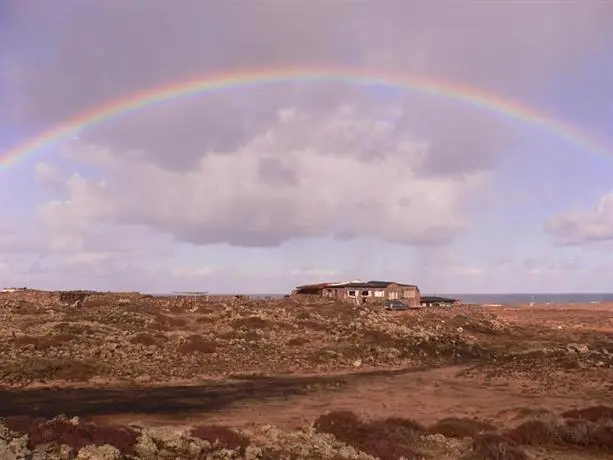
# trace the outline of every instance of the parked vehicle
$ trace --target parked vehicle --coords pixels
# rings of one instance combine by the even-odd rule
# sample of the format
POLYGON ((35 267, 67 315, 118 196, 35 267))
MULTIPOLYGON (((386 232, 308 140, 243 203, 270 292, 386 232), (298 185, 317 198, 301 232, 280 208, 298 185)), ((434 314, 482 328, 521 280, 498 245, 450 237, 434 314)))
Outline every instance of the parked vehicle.
POLYGON ((406 310, 409 308, 407 303, 404 302, 400 300, 387 300, 385 304, 385 308, 389 310, 406 310))

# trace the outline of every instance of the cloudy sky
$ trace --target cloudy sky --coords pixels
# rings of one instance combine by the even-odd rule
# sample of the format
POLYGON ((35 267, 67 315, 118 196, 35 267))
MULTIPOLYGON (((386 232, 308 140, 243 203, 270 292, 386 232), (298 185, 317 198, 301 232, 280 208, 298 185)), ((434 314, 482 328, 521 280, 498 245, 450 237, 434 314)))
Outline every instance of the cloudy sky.
POLYGON ((455 100, 382 85, 364 87, 348 81, 291 82, 241 86, 168 101, 109 120, 0 167, 0 283, 45 288, 135 289, 148 292, 191 290, 274 293, 288 291, 295 285, 322 280, 391 279, 419 284, 425 292, 612 292, 613 259, 613 3, 598 1, 501 2, 428 0, 327 1, 191 0, 4 0, 0 4, 0 154, 81 113, 148 88, 214 74, 290 68, 344 68, 381 75, 432 76, 487 91, 537 109, 579 129, 612 153, 603 155, 542 128, 455 100))

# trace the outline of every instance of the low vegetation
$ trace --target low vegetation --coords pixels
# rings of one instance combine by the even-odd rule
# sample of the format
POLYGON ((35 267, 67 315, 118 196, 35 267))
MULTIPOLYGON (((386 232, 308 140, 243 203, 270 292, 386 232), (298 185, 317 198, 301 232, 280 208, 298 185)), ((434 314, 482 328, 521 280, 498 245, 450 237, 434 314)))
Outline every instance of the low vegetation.
POLYGON ((516 444, 513 440, 495 433, 488 433, 480 435, 473 440, 470 453, 466 456, 475 460, 528 460, 530 458, 524 449, 516 444))
POLYGON ((418 436, 424 432, 424 428, 414 420, 398 418, 390 418, 379 420, 363 421, 355 413, 348 411, 330 412, 319 417, 314 424, 316 431, 334 435, 339 441, 383 460, 396 460, 401 457, 408 459, 420 459, 425 455, 416 448, 418 436))
POLYGON ((201 353, 205 354, 214 353, 217 349, 218 346, 216 342, 207 340, 198 335, 191 335, 186 338, 184 342, 179 345, 178 349, 179 353, 186 355, 196 353, 201 353))
POLYGON ((428 428, 428 433, 437 434, 441 434, 446 437, 451 438, 458 438, 475 437, 481 433, 495 431, 496 427, 490 423, 470 418, 449 417, 440 420, 428 428))
POLYGON ((202 425, 194 428, 190 431, 191 436, 208 442, 213 446, 217 448, 237 451, 240 455, 244 455, 246 449, 251 443, 250 439, 246 436, 225 426, 215 425, 202 425))
POLYGON ((10 430, 20 435, 27 435, 27 444, 29 449, 34 450, 38 445, 55 444, 65 445, 77 451, 87 445, 100 446, 107 444, 114 447, 124 454, 131 455, 135 454, 134 448, 137 442, 138 434, 135 430, 120 426, 100 425, 69 420, 63 417, 59 417, 51 420, 40 419, 23 416, 7 417, 4 422, 10 430))
POLYGON ((156 458, 224 459, 299 460, 357 460, 378 459, 383 460, 456 458, 460 460, 525 460, 555 457, 565 450, 575 454, 605 454, 613 453, 611 430, 610 407, 598 406, 530 420, 509 430, 476 419, 448 417, 427 427, 409 418, 392 417, 376 419, 362 418, 351 411, 334 411, 323 414, 316 418, 310 427, 295 431, 282 431, 270 426, 257 427, 252 430, 242 431, 221 425, 197 425, 186 431, 159 428, 149 429, 132 426, 106 425, 60 416, 50 420, 23 416, 12 416, 0 420, 0 452, 9 443, 14 446, 20 443, 39 460, 63 458, 70 460, 85 458, 103 458, 145 460, 156 458), (2 430, 2 425, 12 433, 9 437, 2 430), (454 454, 450 456, 444 449, 453 449, 454 454))
POLYGON ((574 410, 563 413, 560 417, 551 417, 527 421, 507 432, 507 436, 520 444, 534 446, 548 447, 577 448, 606 453, 613 453, 613 421, 610 417, 613 412, 613 408, 602 406, 598 406, 578 410, 574 410))

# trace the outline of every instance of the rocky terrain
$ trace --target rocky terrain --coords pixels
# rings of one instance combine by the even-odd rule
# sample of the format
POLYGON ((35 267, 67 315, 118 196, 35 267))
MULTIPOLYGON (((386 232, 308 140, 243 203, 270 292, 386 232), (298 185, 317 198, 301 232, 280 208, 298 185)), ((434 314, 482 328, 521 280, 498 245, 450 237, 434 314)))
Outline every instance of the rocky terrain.
POLYGON ((444 459, 613 458, 613 410, 607 409, 613 387, 613 315, 607 306, 492 308, 465 306, 390 313, 375 305, 357 307, 318 298, 289 298, 264 301, 230 297, 153 297, 133 293, 49 292, 29 291, 0 294, 0 459, 236 458, 291 459, 423 458, 444 459))
POLYGON ((282 299, 273 301, 217 300, 206 301, 195 298, 158 298, 130 295, 43 296, 38 299, 22 300, 19 295, 0 297, 0 381, 6 386, 96 381, 164 383, 171 381, 198 381, 209 378, 264 374, 323 373, 366 367, 397 366, 414 366, 468 362, 489 355, 469 333, 472 327, 487 333, 506 327, 490 314, 475 310, 446 323, 444 315, 395 315, 377 307, 359 308, 319 299, 282 299))

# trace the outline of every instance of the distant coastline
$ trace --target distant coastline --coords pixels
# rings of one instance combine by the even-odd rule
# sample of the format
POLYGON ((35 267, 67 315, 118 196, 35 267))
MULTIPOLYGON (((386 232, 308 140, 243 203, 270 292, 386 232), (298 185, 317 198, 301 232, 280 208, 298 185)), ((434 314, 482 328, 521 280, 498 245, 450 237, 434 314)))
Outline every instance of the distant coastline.
POLYGON ((478 304, 500 304, 504 305, 517 304, 526 304, 532 301, 536 304, 547 304, 592 303, 613 302, 613 293, 514 293, 506 294, 503 293, 499 294, 442 294, 442 295, 460 299, 463 303, 478 304))
MULTIPOLYGON (((430 293, 422 293, 422 295, 434 295, 459 299, 464 303, 473 304, 499 304, 503 305, 526 304, 532 301, 536 304, 542 305, 547 303, 556 304, 613 302, 613 293, 534 293, 466 294, 430 293)), ((234 294, 209 292, 212 295, 242 295, 248 297, 257 299, 270 298, 282 298, 287 294, 258 294, 238 293, 234 294)), ((150 295, 161 296, 193 295, 195 294, 184 292, 181 293, 176 292, 172 293, 155 293, 150 295)))

